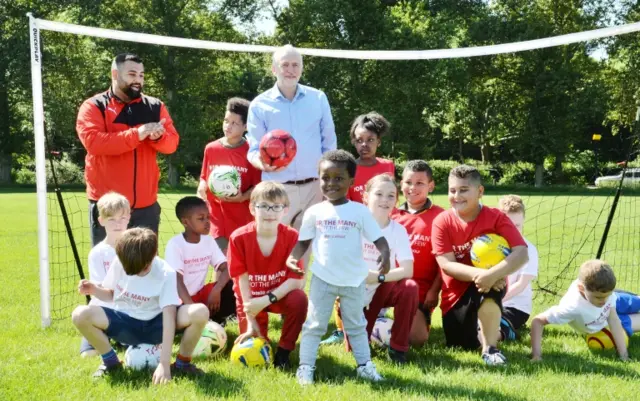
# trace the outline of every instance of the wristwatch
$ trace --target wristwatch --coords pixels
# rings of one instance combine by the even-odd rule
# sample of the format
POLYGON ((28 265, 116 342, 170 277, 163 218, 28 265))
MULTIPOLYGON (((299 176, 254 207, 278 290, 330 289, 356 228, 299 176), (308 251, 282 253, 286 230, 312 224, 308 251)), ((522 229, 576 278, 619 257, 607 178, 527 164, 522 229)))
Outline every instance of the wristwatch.
POLYGON ((270 291, 267 295, 270 303, 272 304, 278 301, 278 299, 276 295, 271 292, 270 291))
POLYGON ((382 274, 378 275, 378 282, 381 283, 385 282, 385 278, 386 278, 385 274, 382 274))

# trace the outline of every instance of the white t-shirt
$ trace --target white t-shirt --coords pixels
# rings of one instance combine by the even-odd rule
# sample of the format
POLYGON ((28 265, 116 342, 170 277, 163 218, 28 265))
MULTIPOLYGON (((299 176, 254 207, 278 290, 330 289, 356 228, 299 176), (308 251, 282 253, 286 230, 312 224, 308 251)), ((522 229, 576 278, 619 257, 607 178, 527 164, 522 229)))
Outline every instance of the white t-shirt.
POLYGON ((597 332, 608 326, 608 318, 612 309, 615 310, 617 297, 615 293, 612 292, 603 307, 594 306, 581 295, 578 288, 578 280, 575 280, 570 286, 566 294, 563 296, 558 305, 552 307, 544 313, 549 323, 554 324, 569 324, 572 328, 581 333, 588 334, 597 332))
MULTIPOLYGON (((89 253, 88 260, 89 276, 89 280, 97 284, 102 283, 107 274, 111 263, 116 256, 115 248, 103 241, 102 241, 93 247, 89 253)), ((95 297, 92 297, 90 305, 101 306, 107 306, 111 303, 102 301, 95 297)))
POLYGON ((182 274, 185 285, 190 295, 192 296, 202 289, 205 283, 209 267, 212 266, 217 268, 222 264, 226 262, 226 258, 213 238, 209 235, 202 235, 199 242, 196 244, 190 243, 185 240, 182 234, 178 234, 169 240, 166 246, 165 253, 165 261, 177 272, 182 274))
POLYGON ((350 201, 344 204, 336 206, 326 200, 312 206, 305 212, 299 234, 299 241, 312 240, 313 262, 311 266, 312 273, 322 280, 332 285, 344 287, 359 287, 366 278, 368 273, 368 265, 363 258, 362 245, 362 237, 374 242, 383 236, 382 230, 365 205, 350 201))
MULTIPOLYGON (((394 269, 401 262, 414 260, 413 254, 408 234, 405 228, 401 224, 391 219, 390 222, 382 231, 385 238, 389 244, 391 269, 394 269)), ((363 255, 369 270, 378 271, 377 259, 380 253, 373 243, 363 238, 363 255)), ((366 305, 369 305, 380 283, 366 285, 367 296, 366 305)))
POLYGON ((125 313, 131 317, 140 320, 150 320, 162 312, 163 307, 181 304, 177 289, 176 272, 161 258, 155 257, 152 263, 150 271, 144 276, 135 275, 131 276, 126 274, 121 263, 118 258, 114 259, 102 284, 103 287, 114 291, 113 305, 108 306, 113 309, 125 313))
MULTIPOLYGON (((539 260, 537 248, 532 243, 525 239, 528 249, 528 262, 516 272, 508 276, 508 285, 511 286, 515 284, 521 276, 526 275, 537 277, 538 275, 538 270, 539 260)), ((509 307, 517 309, 530 315, 532 311, 532 301, 533 295, 532 284, 530 281, 529 283, 522 292, 506 301, 502 303, 504 308, 509 307)))

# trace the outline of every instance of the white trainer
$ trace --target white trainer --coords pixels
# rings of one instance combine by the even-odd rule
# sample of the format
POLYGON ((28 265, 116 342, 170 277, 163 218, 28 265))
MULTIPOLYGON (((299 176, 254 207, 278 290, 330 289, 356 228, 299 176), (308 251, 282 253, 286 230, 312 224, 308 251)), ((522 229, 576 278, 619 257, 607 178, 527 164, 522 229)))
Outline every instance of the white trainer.
POLYGON ((357 369, 357 376, 366 380, 374 382, 379 382, 385 379, 377 372, 375 364, 371 361, 369 361, 363 366, 359 366, 357 369))
POLYGON ((314 382, 314 377, 315 367, 308 365, 300 365, 296 372, 296 376, 298 383, 302 386, 312 385, 314 382))

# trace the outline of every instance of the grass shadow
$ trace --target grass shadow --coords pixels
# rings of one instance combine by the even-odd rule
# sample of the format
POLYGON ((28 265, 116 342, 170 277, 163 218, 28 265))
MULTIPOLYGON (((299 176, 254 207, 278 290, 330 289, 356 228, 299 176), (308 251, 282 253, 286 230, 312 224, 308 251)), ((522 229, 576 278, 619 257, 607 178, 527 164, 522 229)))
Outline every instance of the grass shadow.
MULTIPOLYGON (((194 383, 198 391, 210 397, 220 398, 226 398, 231 396, 246 395, 243 382, 233 378, 213 372, 208 372, 206 370, 204 375, 199 377, 172 377, 176 382, 189 381, 194 383)), ((108 381, 111 385, 125 387, 128 389, 144 389, 148 388, 152 385, 153 370, 134 370, 126 368, 109 376, 108 381)))

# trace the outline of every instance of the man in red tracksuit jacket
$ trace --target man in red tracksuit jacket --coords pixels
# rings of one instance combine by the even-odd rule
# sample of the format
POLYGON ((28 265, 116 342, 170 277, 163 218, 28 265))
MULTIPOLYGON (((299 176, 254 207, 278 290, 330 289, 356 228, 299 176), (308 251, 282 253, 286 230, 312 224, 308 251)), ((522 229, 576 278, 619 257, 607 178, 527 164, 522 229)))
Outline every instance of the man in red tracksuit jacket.
POLYGON ((179 142, 179 137, 172 120, 164 104, 158 99, 142 94, 144 79, 144 69, 142 61, 137 55, 126 53, 115 57, 112 66, 112 84, 110 89, 84 101, 79 110, 76 127, 80 140, 87 151, 85 162, 85 178, 89 203, 89 217, 92 245, 99 243, 107 236, 104 229, 98 222, 98 212, 96 203, 101 196, 110 191, 115 191, 125 196, 129 201, 132 209, 128 227, 148 227, 157 233, 160 219, 160 207, 157 201, 159 170, 156 159, 157 152, 168 154, 175 152, 179 142))

